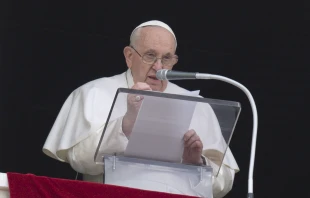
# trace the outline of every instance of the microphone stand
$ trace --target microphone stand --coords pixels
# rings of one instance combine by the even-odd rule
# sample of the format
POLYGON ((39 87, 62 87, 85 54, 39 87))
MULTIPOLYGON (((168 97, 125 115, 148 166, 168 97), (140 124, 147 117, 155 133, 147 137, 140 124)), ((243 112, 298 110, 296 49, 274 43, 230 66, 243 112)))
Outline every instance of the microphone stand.
POLYGON ((253 172, 254 168, 255 152, 256 148, 257 130, 258 123, 257 112, 256 106, 253 98, 251 94, 247 88, 241 84, 229 78, 217 75, 200 73, 196 73, 196 79, 213 79, 223 81, 233 85, 241 89, 247 96, 250 102, 252 110, 253 118, 253 127, 252 138, 251 153, 249 170, 248 181, 248 191, 247 198, 254 198, 253 187, 253 172))

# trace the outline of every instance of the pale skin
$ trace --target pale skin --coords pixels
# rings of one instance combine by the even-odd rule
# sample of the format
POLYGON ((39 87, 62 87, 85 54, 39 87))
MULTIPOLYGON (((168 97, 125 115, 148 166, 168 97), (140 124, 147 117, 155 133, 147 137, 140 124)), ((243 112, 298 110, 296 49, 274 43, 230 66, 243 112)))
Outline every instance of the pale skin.
MULTIPOLYGON (((127 45, 124 49, 124 54, 128 68, 131 68, 134 84, 132 89, 140 90, 157 91, 163 92, 166 89, 168 81, 156 80, 156 72, 161 69, 172 69, 174 66, 166 66, 162 65, 161 59, 157 59, 155 63, 151 65, 144 63, 136 51, 127 45)), ((150 53, 155 54, 157 58, 161 58, 165 56, 173 56, 175 53, 175 40, 172 34, 166 29, 159 27, 145 27, 141 29, 139 37, 135 43, 135 49, 142 55, 146 53, 150 53)), ((199 137, 193 129, 191 129, 185 133, 183 138, 184 140, 183 163, 190 164, 202 164, 202 160, 201 158, 203 146, 202 142, 199 137)), ((128 95, 128 109, 123 119, 123 130, 126 136, 129 137, 133 127, 137 113, 143 99, 142 97, 137 102, 135 95, 128 95)))

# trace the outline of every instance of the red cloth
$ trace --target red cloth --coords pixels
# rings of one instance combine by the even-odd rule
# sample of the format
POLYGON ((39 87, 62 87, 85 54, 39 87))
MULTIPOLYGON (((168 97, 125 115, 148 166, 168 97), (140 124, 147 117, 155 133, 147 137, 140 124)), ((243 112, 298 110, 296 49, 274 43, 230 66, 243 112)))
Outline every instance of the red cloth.
POLYGON ((43 176, 38 176, 31 174, 24 174, 7 172, 10 194, 10 198, 75 198, 79 197, 86 198, 105 198, 109 197, 118 198, 140 198, 144 197, 153 198, 157 197, 164 198, 190 198, 191 196, 180 195, 157 192, 137 189, 125 187, 103 184, 81 181, 72 180, 56 178, 52 178, 43 176))

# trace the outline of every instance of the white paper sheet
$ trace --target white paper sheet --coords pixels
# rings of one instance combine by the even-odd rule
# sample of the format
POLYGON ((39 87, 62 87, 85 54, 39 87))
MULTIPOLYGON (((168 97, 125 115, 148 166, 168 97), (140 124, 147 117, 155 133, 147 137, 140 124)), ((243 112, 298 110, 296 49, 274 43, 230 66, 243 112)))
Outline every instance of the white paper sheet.
MULTIPOLYGON (((183 140, 184 134, 188 131, 197 102, 182 100, 157 97, 145 96, 142 104, 126 149, 124 154, 126 156, 150 159, 162 161, 176 162, 180 162, 182 157, 184 147, 183 140)), ((196 91, 185 95, 197 96, 200 91, 196 91)))

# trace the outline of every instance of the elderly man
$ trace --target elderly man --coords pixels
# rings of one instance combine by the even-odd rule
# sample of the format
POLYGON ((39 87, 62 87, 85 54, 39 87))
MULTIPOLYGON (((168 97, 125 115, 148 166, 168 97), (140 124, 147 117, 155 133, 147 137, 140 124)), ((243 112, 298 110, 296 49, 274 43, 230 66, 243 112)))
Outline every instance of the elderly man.
MULTIPOLYGON (((69 163, 73 169, 82 174, 85 181, 102 182, 103 167, 94 162, 94 154, 99 141, 113 100, 117 89, 121 87, 141 90, 158 91, 167 93, 182 94, 190 92, 168 81, 161 81, 156 79, 156 71, 162 69, 172 69, 178 60, 176 53, 177 43, 175 35, 169 26, 162 22, 153 20, 143 23, 134 29, 130 37, 130 46, 124 47, 124 56, 129 70, 121 74, 110 77, 106 77, 89 82, 73 91, 65 102, 52 128, 43 148, 43 152, 49 156, 58 160, 69 163)), ((127 112, 122 118, 110 122, 105 134, 102 144, 107 146, 103 148, 108 153, 120 153, 125 151, 133 126, 132 113, 129 106, 127 112)), ((203 143, 194 129, 186 132, 184 136, 184 140, 183 163, 200 165, 205 163, 217 169, 219 164, 213 160, 215 156, 208 156, 208 152, 203 151, 203 143)), ((231 190, 235 174, 239 169, 229 149, 224 160, 224 164, 221 168, 219 174, 213 182, 213 189, 214 197, 223 197, 231 190)), ((198 196, 201 195, 193 190, 190 195, 198 196)))

